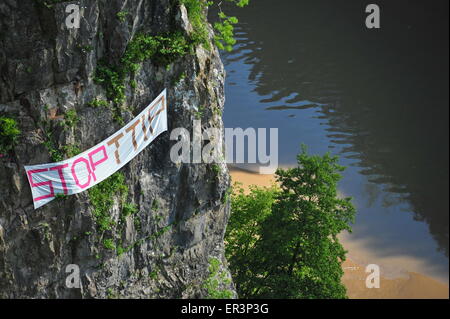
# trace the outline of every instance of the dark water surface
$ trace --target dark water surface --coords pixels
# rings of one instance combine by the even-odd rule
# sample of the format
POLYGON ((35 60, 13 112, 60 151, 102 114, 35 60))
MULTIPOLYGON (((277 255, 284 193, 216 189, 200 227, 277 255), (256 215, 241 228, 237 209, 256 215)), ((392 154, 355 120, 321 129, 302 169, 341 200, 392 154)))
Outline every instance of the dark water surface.
POLYGON ((265 0, 251 0, 251 5, 243 9, 223 9, 229 14, 237 16, 240 22, 236 27, 237 43, 232 53, 221 53, 227 69, 225 120, 226 127, 279 127, 279 158, 281 166, 293 165, 301 143, 306 143, 311 153, 322 154, 329 151, 340 156, 341 164, 348 166, 339 187, 343 193, 353 197, 358 211, 352 239, 363 241, 366 248, 376 251, 379 256, 401 256, 419 259, 432 275, 448 281, 449 171, 449 128, 448 1, 372 1, 381 7, 381 30, 369 30, 365 28, 365 5, 373 2, 341 0, 337 1, 265 0))

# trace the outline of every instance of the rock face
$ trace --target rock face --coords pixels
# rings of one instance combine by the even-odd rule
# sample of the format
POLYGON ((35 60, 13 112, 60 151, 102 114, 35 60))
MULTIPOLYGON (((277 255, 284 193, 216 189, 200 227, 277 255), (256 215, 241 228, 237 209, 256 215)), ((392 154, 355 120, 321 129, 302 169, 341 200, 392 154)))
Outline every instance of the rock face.
MULTIPOLYGON (((114 119, 111 107, 92 107, 88 104, 95 99, 106 99, 105 89, 94 83, 95 68, 102 57, 112 64, 119 61, 131 39, 138 33, 161 34, 174 27, 189 33, 192 27, 187 19, 186 9, 173 0, 119 0, 79 1, 81 12, 80 28, 68 29, 65 23, 67 2, 34 0, 0 0, 0 115, 16 118, 21 130, 20 140, 12 155, 0 159, 0 298, 202 298, 207 294, 202 284, 209 275, 209 260, 213 257, 221 261, 222 271, 228 275, 224 255, 223 238, 229 211, 227 196, 229 177, 226 164, 174 164, 170 158, 170 147, 176 142, 170 140, 170 130, 181 126, 192 132, 194 119, 201 119, 203 127, 223 129, 221 111, 224 101, 224 69, 214 45, 208 51, 201 46, 167 67, 156 66, 150 59, 144 62, 134 76, 134 85, 126 85, 126 107, 120 113, 127 123, 166 87, 168 95, 168 117, 169 129, 122 169, 128 189, 125 200, 137 206, 137 213, 123 219, 122 225, 101 232, 96 224, 88 191, 52 202, 35 211, 23 166, 52 162, 51 147, 62 149, 67 145, 76 145, 82 150, 89 149, 122 127, 114 119), (72 263, 80 268, 81 288, 68 288, 66 267, 72 263), (107 249, 101 241, 107 236, 118 239, 127 250, 119 255, 116 250, 107 249), (63 126, 68 110, 76 110, 77 124, 69 127, 63 126), (120 18, 118 12, 126 12, 120 18)), ((109 214, 118 226, 123 205, 118 196, 112 196, 113 204, 109 214)), ((222 286, 235 294, 232 284, 227 281, 222 286)))

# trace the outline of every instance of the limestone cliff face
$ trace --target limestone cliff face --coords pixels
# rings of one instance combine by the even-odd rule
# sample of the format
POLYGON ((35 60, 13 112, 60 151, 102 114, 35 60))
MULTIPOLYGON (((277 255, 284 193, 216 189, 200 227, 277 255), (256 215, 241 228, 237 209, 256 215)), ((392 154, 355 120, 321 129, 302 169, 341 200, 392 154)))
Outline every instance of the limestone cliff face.
POLYGON ((165 87, 168 91, 168 117, 169 129, 122 169, 128 189, 125 200, 136 205, 137 212, 120 222, 122 206, 118 196, 113 196, 114 203, 109 213, 117 225, 106 231, 99 231, 93 215, 93 208, 88 191, 55 201, 35 211, 23 166, 52 162, 51 147, 63 150, 65 145, 76 145, 82 150, 88 149, 122 127, 113 118, 114 111, 109 107, 90 107, 89 102, 106 98, 105 89, 93 82, 98 61, 105 58, 111 65, 119 61, 131 39, 138 33, 161 34, 174 28, 187 32, 191 28, 184 8, 174 0, 81 0, 81 21, 79 29, 68 29, 65 24, 67 1, 46 1, 54 5, 46 6, 42 0, 0 0, 0 115, 16 118, 22 133, 12 155, 0 158, 0 298, 167 298, 204 297, 206 292, 201 286, 208 274, 208 260, 213 256, 222 262, 223 271, 227 272, 223 251, 223 238, 229 211, 226 194, 229 184, 229 175, 225 164, 174 164, 170 159, 170 130, 181 126, 192 132, 193 120, 201 117, 203 127, 223 128, 221 113, 224 101, 224 70, 217 51, 212 44, 210 51, 197 46, 193 54, 188 54, 166 67, 157 66, 151 59, 145 61, 134 76, 135 85, 125 85, 126 100, 120 114, 126 123, 148 105, 165 87), (76 264, 80 268, 81 288, 67 288, 65 284, 68 264, 76 264), (120 241, 127 250, 118 256, 117 251, 105 248, 101 240, 107 236, 120 241), (69 110, 76 110, 78 122, 68 129, 62 125, 69 110), (119 19, 118 12, 127 12, 119 19), (48 146, 49 137, 54 145, 48 146))

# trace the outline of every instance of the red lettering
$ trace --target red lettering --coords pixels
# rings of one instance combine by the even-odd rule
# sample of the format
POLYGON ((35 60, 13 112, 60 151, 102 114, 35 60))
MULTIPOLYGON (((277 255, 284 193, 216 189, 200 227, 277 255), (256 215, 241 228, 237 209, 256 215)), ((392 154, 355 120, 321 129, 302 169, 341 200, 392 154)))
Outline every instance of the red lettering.
POLYGON ((60 178, 63 190, 65 195, 69 194, 68 193, 67 185, 65 180, 64 175, 62 171, 64 168, 68 167, 68 164, 63 164, 65 165, 61 165, 50 168, 49 170, 57 170, 60 178))
POLYGON ((79 158, 73 162, 71 169, 72 175, 77 185, 78 186, 83 189, 89 186, 91 181, 91 177, 92 171, 90 166, 89 161, 82 157, 79 158), (88 173, 88 179, 86 183, 82 184, 81 184, 75 171, 75 166, 82 161, 86 166, 88 173))
POLYGON ((53 186, 51 181, 47 181, 35 183, 33 180, 32 174, 48 171, 48 169, 35 169, 37 170, 33 170, 27 171, 29 182, 32 187, 49 186, 50 193, 33 199, 35 201, 43 200, 44 199, 54 197, 54 191, 53 186))
POLYGON ((97 180, 95 174, 96 166, 104 162, 108 159, 108 157, 105 146, 103 144, 102 146, 88 153, 90 163, 90 167, 91 165, 93 171, 92 174, 95 182, 97 180), (94 163, 93 156, 96 154, 101 151, 103 151, 103 158, 95 162, 94 163))

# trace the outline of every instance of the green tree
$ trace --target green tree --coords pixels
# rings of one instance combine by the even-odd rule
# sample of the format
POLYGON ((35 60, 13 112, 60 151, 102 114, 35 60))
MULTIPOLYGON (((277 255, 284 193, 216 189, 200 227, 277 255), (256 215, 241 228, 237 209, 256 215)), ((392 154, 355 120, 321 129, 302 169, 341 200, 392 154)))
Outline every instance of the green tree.
MULTIPOLYGON (((336 236, 344 230, 351 231, 350 224, 354 220, 355 210, 350 198, 340 198, 337 193, 337 184, 345 167, 338 165, 338 158, 327 153, 323 156, 308 155, 304 146, 301 153, 297 156, 298 167, 285 170, 277 170, 276 174, 279 187, 275 192, 271 190, 269 195, 274 202, 265 202, 264 211, 255 221, 256 227, 241 216, 255 214, 254 207, 261 204, 253 191, 244 205, 233 196, 232 213, 226 239, 227 245, 227 257, 232 266, 231 270, 240 298, 346 298, 346 291, 341 282, 343 272, 341 266, 346 253, 336 236), (243 232, 248 230, 252 232, 251 252, 235 252, 246 247, 238 248, 236 238, 229 235, 239 230, 243 232), (236 256, 245 257, 236 260, 236 256), (243 275, 241 268, 245 271, 243 275)), ((260 188, 258 192, 269 192, 260 188)))
POLYGON ((278 189, 274 186, 270 188, 260 188, 252 185, 248 194, 245 194, 241 184, 235 183, 231 197, 231 209, 232 213, 228 223, 225 238, 226 244, 225 248, 230 270, 234 281, 241 297, 250 295, 255 284, 258 279, 254 270, 257 266, 258 256, 258 251, 254 248, 261 234, 261 224, 270 214, 278 189))

